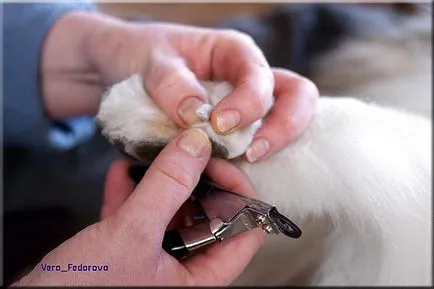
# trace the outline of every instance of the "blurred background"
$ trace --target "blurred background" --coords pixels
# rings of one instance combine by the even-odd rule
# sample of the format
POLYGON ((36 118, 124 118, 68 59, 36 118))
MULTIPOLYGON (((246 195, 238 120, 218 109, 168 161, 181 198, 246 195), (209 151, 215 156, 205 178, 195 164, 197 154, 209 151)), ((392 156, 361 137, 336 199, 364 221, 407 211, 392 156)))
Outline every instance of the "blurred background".
MULTIPOLYGON (((132 21, 142 22, 153 21, 163 21, 219 28, 237 29, 252 36, 272 66, 285 67, 312 79, 318 86, 322 95, 344 96, 349 95, 410 111, 427 117, 431 116, 432 93, 431 88, 431 3, 413 3, 365 4, 249 4, 245 3, 229 4, 186 4, 112 3, 98 4, 101 11, 132 21)), ((87 225, 98 220, 105 175, 111 162, 121 155, 97 132, 92 139, 74 148, 64 151, 45 153, 28 151, 20 148, 8 148, 4 150, 4 257, 5 271, 4 276, 6 284, 21 274, 27 268, 31 268, 43 255, 87 225)))
POLYGON ((98 5, 101 11, 123 18, 129 19, 152 18, 161 21, 167 21, 192 25, 206 26, 210 27, 216 24, 220 21, 227 18, 243 15, 256 16, 263 15, 279 7, 279 3, 191 3, 187 4, 177 3, 158 4, 156 3, 133 3, 129 4, 117 3, 100 3, 98 5))

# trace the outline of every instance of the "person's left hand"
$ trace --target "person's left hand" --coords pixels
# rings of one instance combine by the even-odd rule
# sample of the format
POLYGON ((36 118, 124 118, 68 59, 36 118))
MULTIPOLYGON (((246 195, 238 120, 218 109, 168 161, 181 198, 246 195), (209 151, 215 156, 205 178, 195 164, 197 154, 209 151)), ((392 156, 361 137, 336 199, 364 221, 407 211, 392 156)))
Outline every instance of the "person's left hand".
POLYGON ((241 32, 205 28, 173 24, 149 23, 130 23, 104 15, 81 12, 73 12, 60 18, 49 34, 44 47, 42 61, 42 84, 47 113, 53 117, 61 117, 87 113, 96 113, 101 96, 105 88, 138 73, 143 77, 144 85, 150 96, 165 114, 180 127, 187 128, 195 119, 194 112, 198 105, 207 101, 206 93, 197 80, 213 79, 230 81, 235 90, 215 107, 211 115, 211 122, 216 133, 225 134, 245 127, 258 119, 265 117, 265 123, 257 133, 246 155, 248 161, 252 162, 263 159, 279 151, 299 136, 307 127, 312 117, 318 95, 317 87, 309 80, 285 69, 270 68, 261 50, 249 36, 241 32))
POLYGON ((272 69, 275 81, 274 92, 275 102, 267 116, 264 119, 264 123, 256 133, 253 141, 245 155, 247 160, 251 162, 262 160, 275 153, 280 151, 290 143, 296 140, 306 129, 313 115, 319 93, 315 85, 310 81, 293 72, 285 69, 274 68, 272 69))

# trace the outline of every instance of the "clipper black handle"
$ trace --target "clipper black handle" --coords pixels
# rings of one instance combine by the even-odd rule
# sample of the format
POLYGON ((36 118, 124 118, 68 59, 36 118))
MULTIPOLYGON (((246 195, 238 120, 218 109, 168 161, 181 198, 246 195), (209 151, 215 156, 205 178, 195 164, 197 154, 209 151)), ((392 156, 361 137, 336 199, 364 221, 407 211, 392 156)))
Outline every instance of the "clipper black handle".
POLYGON ((173 230, 165 233, 162 245, 162 248, 169 254, 174 257, 178 260, 180 260, 186 257, 190 254, 190 252, 187 248, 178 230, 173 230))
POLYGON ((199 223, 192 226, 186 227, 178 230, 174 230, 166 232, 164 237, 162 246, 165 251, 174 257, 179 260, 183 259, 195 253, 200 252, 206 247, 211 244, 218 241, 215 235, 211 232, 210 223, 209 221, 203 221, 199 223))

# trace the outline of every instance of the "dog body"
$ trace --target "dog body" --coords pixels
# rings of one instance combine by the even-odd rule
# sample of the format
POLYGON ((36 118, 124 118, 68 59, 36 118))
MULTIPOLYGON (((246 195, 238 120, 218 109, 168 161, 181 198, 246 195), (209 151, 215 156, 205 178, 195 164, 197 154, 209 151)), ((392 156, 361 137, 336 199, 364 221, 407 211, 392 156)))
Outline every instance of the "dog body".
MULTIPOLYGON (((304 233, 301 239, 294 240, 279 236, 270 237, 251 265, 234 284, 241 285, 427 285, 431 282, 431 122, 426 118, 350 98, 334 98, 322 97, 319 101, 313 120, 308 129, 299 139, 280 152, 263 161, 252 164, 237 158, 231 160, 248 176, 261 199, 277 206, 280 211, 300 225, 304 233)), ((163 145, 181 131, 157 107, 143 89, 140 77, 135 76, 112 87, 102 103, 98 118, 108 139, 122 142, 127 153, 139 159, 138 151, 146 151, 147 146, 163 145), (127 110, 130 117, 124 117, 127 110)), ((226 137, 233 140, 226 142, 228 151, 238 151, 237 157, 247 148, 258 126, 254 126, 226 137)), ((231 91, 230 85, 223 83, 206 83, 213 106, 231 91)), ((209 134, 214 143, 223 143, 217 134, 209 134)), ((211 128, 209 123, 205 122, 200 126, 207 131, 211 128)))
MULTIPOLYGON (((340 46, 315 61, 313 78, 323 95, 319 100, 313 119, 307 130, 300 138, 278 153, 253 165, 238 158, 247 148, 260 124, 258 121, 247 129, 224 137, 217 135, 206 121, 198 125, 208 133, 215 146, 223 147, 227 151, 222 156, 230 159, 249 177, 261 200, 277 206, 280 211, 299 225, 304 233, 300 239, 290 239, 282 235, 270 236, 247 268, 233 285, 344 285, 350 286, 411 285, 432 285, 432 251, 431 247, 432 225, 431 186, 431 121, 425 116, 431 116, 431 15, 411 18, 404 21, 395 21, 391 18, 373 23, 367 31, 376 31, 341 42, 340 46)), ((134 76, 111 87, 102 102, 98 117, 104 135, 128 154, 138 159, 144 159, 146 151, 162 147, 180 131, 152 101, 144 89, 140 77, 134 76)), ((210 104, 215 105, 233 89, 226 83, 202 82, 210 98, 210 104)))
POLYGON ((304 234, 302 240, 283 240, 279 237, 270 238, 251 266, 252 270, 246 270, 237 284, 262 285, 426 285, 431 283, 431 132, 430 122, 422 118, 344 98, 335 99, 321 98, 314 119, 309 128, 298 141, 266 160, 255 164, 239 161, 235 162, 249 177, 262 200, 277 205, 278 209, 301 225, 304 234), (266 274, 261 274, 261 266, 267 270, 266 274))

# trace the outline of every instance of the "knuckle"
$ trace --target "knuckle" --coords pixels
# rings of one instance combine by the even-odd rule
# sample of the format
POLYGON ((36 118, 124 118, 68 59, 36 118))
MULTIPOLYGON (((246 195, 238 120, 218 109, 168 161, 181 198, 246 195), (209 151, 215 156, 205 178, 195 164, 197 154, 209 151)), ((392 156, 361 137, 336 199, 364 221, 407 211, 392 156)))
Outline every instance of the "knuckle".
POLYGON ((311 99, 315 101, 319 96, 319 91, 315 83, 310 79, 296 73, 280 68, 273 68, 272 70, 275 75, 281 77, 281 81, 285 81, 284 85, 286 88, 286 90, 290 90, 291 92, 301 94, 305 97, 309 97, 311 99))
POLYGON ((300 90, 301 90, 306 93, 305 94, 305 95, 315 101, 316 101, 317 98, 319 98, 319 91, 317 87, 314 82, 307 78, 303 77, 302 76, 299 82, 300 90))
POLYGON ((260 95, 255 97, 254 97, 249 100, 251 108, 254 111, 261 116, 263 116, 267 113, 271 106, 271 102, 267 100, 268 98, 264 96, 260 95))
POLYGON ((165 164, 167 165, 157 167, 156 173, 161 176, 161 180, 169 186, 173 188, 184 195, 189 194, 192 187, 194 183, 194 177, 189 173, 185 167, 179 164, 165 164))
POLYGON ((160 79, 157 83, 155 87, 155 94, 159 95, 163 93, 164 91, 177 85, 179 85, 182 80, 182 75, 177 70, 173 70, 171 71, 167 71, 160 79))
POLYGON ((150 86, 154 93, 161 93, 167 89, 179 86, 187 79, 191 78, 189 71, 184 60, 178 57, 169 56, 165 55, 161 56, 154 56, 152 61, 145 72, 145 82, 150 86))
POLYGON ((223 32, 226 38, 232 41, 238 42, 242 43, 253 44, 255 43, 254 39, 248 34, 234 29, 225 29, 227 30, 223 30, 223 32))
POLYGON ((263 84, 262 86, 267 88, 267 91, 275 85, 275 81, 273 71, 271 70, 269 65, 266 60, 262 61, 260 60, 262 59, 258 59, 258 60, 248 64, 249 69, 251 70, 253 74, 261 75, 261 81, 263 84))

